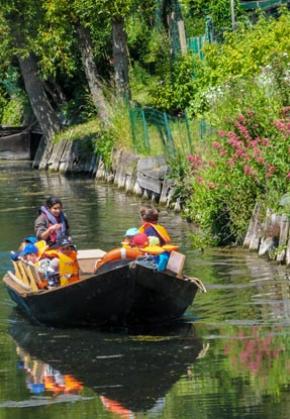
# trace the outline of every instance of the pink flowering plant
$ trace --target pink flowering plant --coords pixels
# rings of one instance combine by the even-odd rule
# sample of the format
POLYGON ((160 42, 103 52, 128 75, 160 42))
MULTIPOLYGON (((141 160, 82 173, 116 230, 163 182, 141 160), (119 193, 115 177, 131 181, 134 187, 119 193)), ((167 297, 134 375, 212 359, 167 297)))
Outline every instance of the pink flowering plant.
POLYGON ((254 110, 250 109, 238 114, 231 122, 227 120, 227 129, 218 131, 207 152, 206 158, 196 155, 188 157, 193 178, 193 195, 187 202, 187 212, 191 218, 208 231, 216 244, 224 244, 237 240, 243 236, 254 204, 258 200, 270 199, 271 195, 282 194, 289 190, 290 182, 290 120, 288 107, 281 110, 277 118, 270 120, 265 124, 264 116, 260 121, 259 116, 254 110))

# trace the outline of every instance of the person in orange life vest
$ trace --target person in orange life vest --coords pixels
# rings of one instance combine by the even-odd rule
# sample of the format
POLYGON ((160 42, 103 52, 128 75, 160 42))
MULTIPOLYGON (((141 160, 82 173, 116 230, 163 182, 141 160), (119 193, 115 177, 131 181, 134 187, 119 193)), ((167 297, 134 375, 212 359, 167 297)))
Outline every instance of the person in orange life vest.
POLYGON ((156 208, 149 205, 140 207, 140 214, 142 222, 142 226, 138 229, 140 233, 144 233, 148 236, 158 237, 161 246, 170 242, 171 242, 170 236, 165 227, 159 224, 158 225, 159 212, 156 208))
POLYGON ((54 244, 58 241, 64 238, 69 238, 69 225, 66 217, 63 212, 63 207, 62 203, 60 199, 56 197, 50 197, 46 200, 46 204, 39 209, 39 215, 35 221, 34 230, 35 228, 35 234, 38 240, 45 240, 50 246, 54 244))
POLYGON ((77 252, 75 247, 68 239, 64 239, 59 242, 49 249, 45 251, 44 256, 51 259, 58 258, 59 262, 58 270, 60 279, 60 284, 64 285, 68 283, 74 282, 79 280, 79 266, 77 258, 77 252))

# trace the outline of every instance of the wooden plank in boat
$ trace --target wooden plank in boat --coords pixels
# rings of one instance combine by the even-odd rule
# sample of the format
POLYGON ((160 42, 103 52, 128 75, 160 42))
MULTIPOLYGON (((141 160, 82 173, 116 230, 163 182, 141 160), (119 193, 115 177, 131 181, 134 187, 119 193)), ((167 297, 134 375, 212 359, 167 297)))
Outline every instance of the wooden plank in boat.
POLYGON ((20 260, 18 261, 12 261, 13 266, 15 271, 15 275, 22 283, 30 288, 30 282, 28 278, 20 260))
POLYGON ((78 254, 77 255, 81 273, 94 273, 96 261, 103 257, 104 256, 106 252, 100 249, 85 249, 83 250, 78 250, 78 254))
POLYGON ((38 291, 38 287, 35 280, 34 276, 32 274, 29 266, 28 263, 23 260, 20 260, 19 263, 20 270, 24 270, 23 271, 33 292, 37 292, 38 291))
POLYGON ((27 294, 25 293, 33 291, 29 288, 31 287, 25 284, 10 271, 9 270, 5 276, 4 275, 3 281, 9 286, 13 288, 18 292, 21 294, 27 294))
POLYGON ((93 259, 91 258, 98 259, 102 257, 103 257, 106 252, 100 249, 84 249, 82 250, 78 250, 77 254, 78 260, 85 259, 93 259))

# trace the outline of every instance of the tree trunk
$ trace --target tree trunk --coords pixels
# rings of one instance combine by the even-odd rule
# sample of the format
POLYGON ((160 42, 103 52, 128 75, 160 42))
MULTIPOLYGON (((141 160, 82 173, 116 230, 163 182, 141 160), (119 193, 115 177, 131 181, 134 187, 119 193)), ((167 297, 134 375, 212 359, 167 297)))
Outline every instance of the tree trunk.
POLYGON ((47 97, 42 80, 39 78, 38 73, 37 62, 34 56, 30 53, 26 58, 18 57, 21 73, 24 81, 25 89, 29 98, 33 112, 48 142, 50 142, 55 133, 60 130, 61 126, 58 118, 47 97))
POLYGON ((113 19, 112 25, 113 43, 113 60, 115 75, 115 82, 116 88, 118 93, 128 98, 130 97, 129 82, 129 64, 127 44, 127 35, 124 28, 124 18, 113 19))
POLYGON ((76 27, 79 39, 79 46, 81 54, 82 61, 84 68, 90 91, 94 103, 98 110, 99 115, 101 120, 106 123, 108 119, 108 111, 107 107, 106 100, 103 93, 103 89, 94 59, 92 43, 89 31, 84 27, 78 23, 77 27, 76 27))

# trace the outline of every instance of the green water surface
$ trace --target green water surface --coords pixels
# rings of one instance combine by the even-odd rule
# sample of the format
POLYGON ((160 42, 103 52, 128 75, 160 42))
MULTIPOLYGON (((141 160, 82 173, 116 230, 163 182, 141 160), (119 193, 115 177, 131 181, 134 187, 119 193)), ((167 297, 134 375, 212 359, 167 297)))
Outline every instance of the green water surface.
MULTIPOLYGON (((181 249, 187 256, 185 269, 188 274, 200 277, 208 289, 208 294, 198 294, 192 306, 187 311, 183 321, 171 327, 152 329, 101 331, 77 329, 60 330, 33 326, 16 311, 1 282, 0 289, 0 418, 35 418, 39 419, 62 418, 194 418, 198 419, 223 418, 288 418, 290 410, 290 282, 285 268, 274 265, 242 249, 211 250, 202 254, 190 249, 191 227, 177 215, 162 209, 160 219, 168 228, 175 242, 181 245, 181 249)), ((17 248, 21 238, 33 232, 33 222, 39 207, 48 195, 54 194, 61 197, 71 224, 72 235, 79 248, 102 248, 106 250, 118 246, 126 229, 138 226, 140 199, 124 194, 111 185, 98 184, 92 179, 82 177, 70 178, 31 170, 29 165, 0 162, 0 276, 10 269, 9 251, 17 248)))

